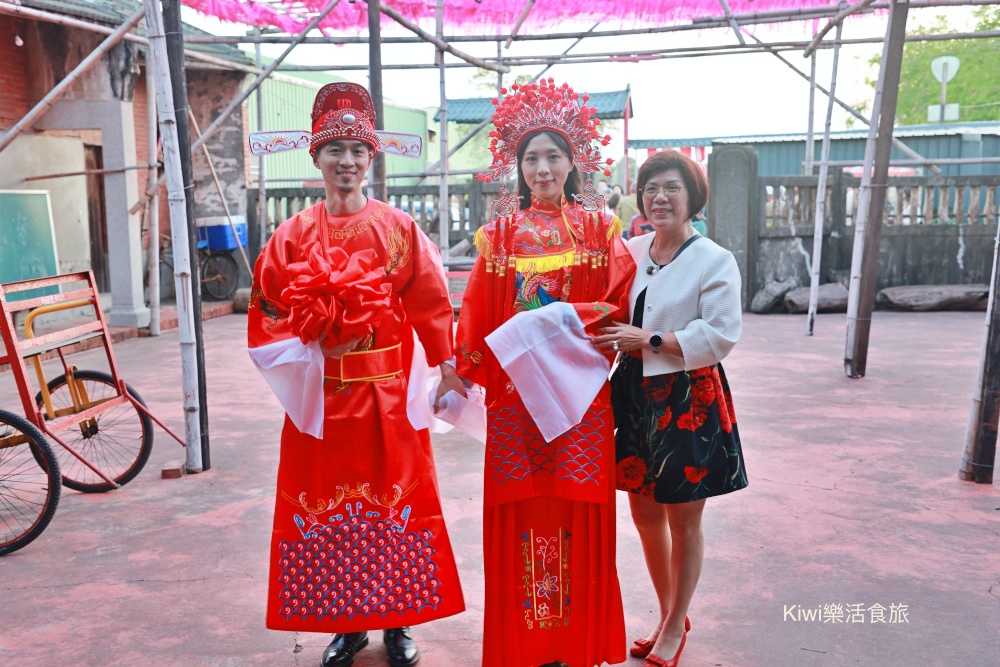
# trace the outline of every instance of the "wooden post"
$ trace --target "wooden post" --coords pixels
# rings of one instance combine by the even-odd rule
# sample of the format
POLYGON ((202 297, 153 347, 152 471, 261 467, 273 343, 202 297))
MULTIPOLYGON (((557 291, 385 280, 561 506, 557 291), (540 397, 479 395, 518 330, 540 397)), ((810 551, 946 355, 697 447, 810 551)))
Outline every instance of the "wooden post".
MULTIPOLYGON (((528 0, 510 34, 505 44, 504 48, 509 49, 515 37, 523 23, 536 1, 537 0, 528 0)), ((443 34, 439 33, 438 37, 443 37, 443 34)))
POLYGON ((186 450, 186 466, 189 471, 202 470, 201 428, 195 330, 192 296, 192 264, 188 243, 187 213, 177 127, 164 27, 157 0, 145 0, 147 33, 150 43, 149 52, 157 81, 155 89, 164 157, 164 170, 166 175, 171 218, 171 228, 174 245, 174 269, 180 343, 186 450))
MULTIPOLYGON (((449 247, 450 212, 448 184, 448 127, 446 85, 445 50, 439 47, 437 54, 437 63, 439 67, 440 95, 440 124, 439 131, 441 175, 439 186, 439 202, 438 207, 439 229, 439 247, 443 261, 449 259, 449 247)), ((443 0, 437 0, 436 7, 436 34, 439 41, 443 39, 443 0)))
MULTIPOLYGON (((259 238, 254 256, 255 260, 262 250, 267 240, 268 220, 266 185, 266 155, 261 155, 258 159, 258 216, 259 238)), ((256 88, 257 124, 258 131, 264 131, 264 113, 263 106, 264 102, 262 88, 263 82, 256 88)), ((262 69, 261 45, 258 41, 255 45, 255 64, 258 69, 262 69)), ((255 28, 254 34, 260 36, 260 28, 255 28)), ((251 278, 253 274, 251 270, 251 278)))
POLYGON ((986 327, 967 431, 965 449, 959 474, 961 480, 992 484, 998 434, 998 418, 1000 414, 1000 308, 997 304, 997 299, 1000 294, 1000 234, 995 242, 991 287, 985 323, 986 327))
POLYGON ((853 379, 865 376, 871 320, 877 277, 879 243, 887 186, 892 134, 897 101, 906 25, 909 4, 908 0, 892 0, 867 145, 858 216, 856 223, 850 280, 845 357, 845 374, 853 379), (872 174, 869 155, 874 150, 874 169, 872 174))
MULTIPOLYGON (((149 242, 148 246, 149 258, 149 282, 150 336, 160 336, 160 241, 158 212, 159 200, 158 189, 149 202, 149 242)), ((147 162, 152 165, 156 165, 157 143, 157 121, 155 76, 152 57, 147 57, 145 65, 146 72, 147 120, 148 157, 147 162)), ((158 180, 158 169, 154 167, 147 172, 147 187, 158 180)))
MULTIPOLYGON (((623 135, 624 151, 623 164, 625 172, 625 176, 624 193, 627 195, 631 194, 630 164, 628 149, 629 133, 629 119, 631 108, 630 94, 626 101, 624 112, 624 130, 623 135)), ((622 220, 622 225, 628 228, 628 222, 622 220)))
MULTIPOLYGON (((814 222, 814 240, 810 271, 810 293, 807 318, 807 335, 813 336, 815 316, 817 312, 820 280, 820 273, 823 245, 823 237, 826 203, 827 180, 828 176, 832 118, 838 73, 840 42, 842 35, 842 24, 838 24, 836 29, 830 90, 828 100, 817 185, 814 222)), ((808 169, 807 174, 812 176, 812 149, 810 145, 807 161, 808 169)), ((813 59, 813 84, 810 90, 815 91, 815 53, 813 59)))
MULTIPOLYGON (((369 2, 367 7, 369 34, 369 85, 375 113, 374 126, 376 130, 385 130, 382 82, 381 41, 380 23, 381 13, 377 2, 369 2)), ((374 158, 371 173, 371 191, 375 199, 383 202, 387 201, 387 191, 385 157, 384 153, 378 152, 374 158)))
POLYGON ((803 175, 812 176, 813 172, 814 158, 814 125, 816 82, 816 54, 814 53, 810 59, 809 98, 807 132, 803 175))
MULTIPOLYGON (((162 0, 163 19, 177 133, 181 167, 186 201, 186 214, 188 250, 193 262, 193 269, 191 273, 191 305, 194 321, 194 336, 197 361, 198 391, 201 446, 201 467, 188 469, 188 473, 211 469, 207 401, 207 388, 202 321, 200 275, 197 250, 198 232, 195 217, 191 135, 188 119, 188 101, 184 58, 183 31, 180 13, 180 0, 162 0)), ((174 233, 172 246, 176 256, 177 248, 183 241, 174 233)))

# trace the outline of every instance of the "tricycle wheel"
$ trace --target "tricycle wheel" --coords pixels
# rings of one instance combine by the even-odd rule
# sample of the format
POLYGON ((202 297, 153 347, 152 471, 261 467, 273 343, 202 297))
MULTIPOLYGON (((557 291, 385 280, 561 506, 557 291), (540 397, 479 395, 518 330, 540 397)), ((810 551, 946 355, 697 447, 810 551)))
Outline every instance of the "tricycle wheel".
MULTIPOLYGON (((153 444, 152 420, 130 402, 125 402, 59 433, 59 437, 77 452, 119 485, 125 485, 140 472, 148 460, 153 444)), ((62 477, 62 483, 69 488, 84 492, 106 492, 114 488, 63 447, 59 446, 56 450, 62 477)), ((103 372, 80 370, 73 374, 90 404, 113 398, 119 394, 113 377, 103 372)), ((47 383, 55 411, 72 409, 74 405, 65 374, 47 383)), ((141 404, 146 405, 137 392, 126 383, 127 392, 141 404)), ((43 416, 48 419, 40 391, 36 396, 36 404, 41 408, 43 416)))
POLYGON ((0 409, 0 556, 11 553, 25 546, 36 538, 47 526, 55 513, 60 495, 60 473, 57 461, 45 438, 37 428, 22 417, 0 409))

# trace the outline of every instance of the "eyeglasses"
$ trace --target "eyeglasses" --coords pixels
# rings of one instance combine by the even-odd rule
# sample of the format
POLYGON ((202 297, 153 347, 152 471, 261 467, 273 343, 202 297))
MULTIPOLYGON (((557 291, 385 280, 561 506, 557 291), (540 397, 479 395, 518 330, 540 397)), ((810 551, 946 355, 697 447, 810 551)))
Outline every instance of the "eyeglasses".
POLYGON ((666 186, 650 185, 639 189, 639 192, 644 196, 648 196, 654 198, 662 191, 667 197, 675 197, 684 189, 682 186, 675 184, 671 184, 666 186))

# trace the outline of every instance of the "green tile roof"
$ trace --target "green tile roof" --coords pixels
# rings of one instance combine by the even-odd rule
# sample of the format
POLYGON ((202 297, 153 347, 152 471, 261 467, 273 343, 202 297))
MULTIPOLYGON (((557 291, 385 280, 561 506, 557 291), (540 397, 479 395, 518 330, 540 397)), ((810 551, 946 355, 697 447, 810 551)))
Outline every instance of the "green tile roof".
MULTIPOLYGON (((449 122, 468 124, 477 124, 492 116, 495 110, 490 97, 470 98, 448 99, 448 118, 449 122)), ((597 109, 597 117, 603 120, 622 118, 630 96, 630 86, 620 91, 589 93, 590 98, 587 104, 597 109)), ((434 121, 439 121, 440 110, 434 116, 434 121)), ((629 118, 633 116, 633 110, 629 107, 629 118)))

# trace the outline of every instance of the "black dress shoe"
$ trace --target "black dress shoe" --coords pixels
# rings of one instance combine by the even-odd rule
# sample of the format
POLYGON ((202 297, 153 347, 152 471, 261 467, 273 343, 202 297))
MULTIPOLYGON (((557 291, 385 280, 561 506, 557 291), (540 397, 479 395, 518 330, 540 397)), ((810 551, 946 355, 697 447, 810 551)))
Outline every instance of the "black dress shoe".
POLYGON ((355 633, 339 634, 335 635, 333 640, 323 653, 321 667, 350 667, 354 662, 356 653, 367 646, 369 642, 367 632, 357 632, 355 633))
POLYGON ((567 664, 559 661, 553 661, 555 662, 550 662, 540 666, 541 667, 569 667, 567 664))
POLYGON ((404 627, 396 629, 384 629, 384 641, 387 651, 389 667, 411 667, 417 664, 419 657, 419 653, 409 627, 404 627))

